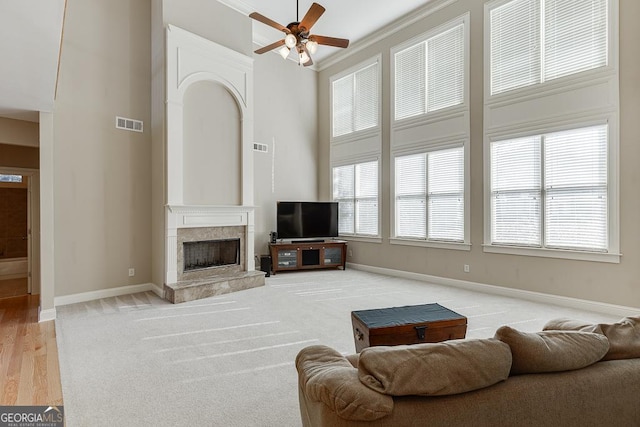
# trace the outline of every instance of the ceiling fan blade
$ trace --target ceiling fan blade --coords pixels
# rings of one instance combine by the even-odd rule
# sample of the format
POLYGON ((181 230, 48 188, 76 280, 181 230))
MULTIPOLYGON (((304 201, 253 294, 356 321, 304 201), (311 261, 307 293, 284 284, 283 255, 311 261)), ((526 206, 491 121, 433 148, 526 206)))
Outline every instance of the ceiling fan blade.
POLYGON ((317 42, 318 44, 323 45, 332 46, 342 48, 346 48, 349 44, 349 40, 347 39, 329 37, 325 36, 314 35, 309 37, 309 39, 317 42))
POLYGON ((260 14, 256 12, 254 12, 249 15, 250 19, 251 18, 258 21, 270 26, 278 30, 288 34, 291 31, 284 26, 260 14))
POLYGON ((317 3, 314 2, 309 9, 306 14, 303 18, 298 27, 302 27, 308 32, 315 23, 325 11, 325 8, 317 3))
POLYGON ((268 52, 276 48, 285 44, 285 40, 283 39, 266 46, 259 49, 255 51, 256 54, 260 54, 268 52))

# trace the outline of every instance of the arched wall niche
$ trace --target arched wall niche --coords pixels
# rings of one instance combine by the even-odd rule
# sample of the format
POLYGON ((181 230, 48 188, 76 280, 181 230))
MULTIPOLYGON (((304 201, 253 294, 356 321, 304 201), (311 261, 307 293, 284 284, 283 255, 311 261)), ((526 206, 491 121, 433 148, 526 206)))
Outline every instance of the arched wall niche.
POLYGON ((200 80, 189 85, 184 92, 183 105, 183 160, 184 164, 183 199, 185 205, 241 205, 241 175, 242 171, 241 162, 241 112, 236 99, 223 83, 211 80, 200 80))
POLYGON ((231 228, 241 227, 244 231, 244 273, 238 278, 246 288, 264 282, 264 273, 255 271, 254 248, 255 228, 253 198, 253 59, 172 25, 168 25, 166 31, 166 98, 164 139, 165 145, 165 223, 166 227, 165 256, 165 286, 178 283, 179 263, 178 231, 187 228, 207 229, 224 227, 231 228), (231 123, 224 123, 224 131, 216 126, 228 119, 231 123), (196 189, 203 185, 211 185, 209 189, 196 189), (196 190, 190 189, 195 184, 196 190), (226 135, 219 139, 221 133, 226 135))

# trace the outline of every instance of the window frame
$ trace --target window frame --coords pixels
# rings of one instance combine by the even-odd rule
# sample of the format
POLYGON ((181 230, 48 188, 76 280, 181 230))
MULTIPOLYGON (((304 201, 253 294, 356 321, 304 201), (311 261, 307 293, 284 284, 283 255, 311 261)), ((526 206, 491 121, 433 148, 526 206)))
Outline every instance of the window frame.
POLYGON ((379 54, 355 65, 334 75, 329 78, 329 127, 330 141, 332 144, 343 143, 365 138, 369 136, 377 134, 381 132, 382 123, 382 76, 381 55, 379 54), (377 123, 375 126, 360 130, 356 130, 342 135, 334 136, 334 113, 333 109, 334 93, 334 82, 342 79, 351 75, 354 76, 357 72, 374 65, 377 67, 377 78, 378 82, 377 95, 377 123))
MULTIPOLYGON (((390 231, 391 235, 389 242, 392 244, 469 251, 471 250, 470 235, 470 187, 469 168, 470 160, 469 145, 467 140, 453 140, 430 145, 426 147, 416 147, 412 149, 393 152, 390 159, 391 171, 391 196, 390 201, 391 207, 390 211, 391 223, 390 231), (453 149, 454 148, 463 148, 463 167, 464 217, 463 224, 464 230, 463 234, 464 238, 461 242, 428 238, 428 206, 425 211, 425 224, 427 229, 425 238, 405 237, 397 235, 396 176, 396 158, 412 155, 421 154, 426 154, 443 150, 453 149)), ((426 200, 428 203, 428 194, 426 200)), ((428 180, 426 183, 428 188, 428 180)))
MULTIPOLYGON (((617 123, 617 116, 611 115, 607 117, 583 121, 577 121, 549 127, 533 129, 525 132, 516 132, 495 134, 485 139, 484 150, 484 218, 484 241, 483 248, 484 252, 493 253, 565 259, 613 263, 619 263, 621 255, 619 251, 619 174, 618 147, 619 143, 617 123), (607 230, 608 242, 606 251, 571 249, 510 244, 492 244, 492 219, 491 156, 491 143, 494 142, 533 136, 542 136, 563 131, 576 130, 599 125, 608 125, 607 156, 607 203, 608 214, 607 223, 607 230)), ((542 199, 541 214, 541 243, 544 244, 544 202, 542 199)), ((541 179, 544 184, 544 161, 541 161, 541 179)), ((546 191, 542 185, 540 194, 543 199, 546 191)), ((542 147, 540 155, 545 156, 542 147)))
MULTIPOLYGON (((345 234, 339 233, 339 238, 347 240, 381 243, 381 209, 382 205, 381 192, 381 160, 379 156, 374 157, 364 157, 356 159, 345 160, 340 162, 335 162, 331 164, 330 171, 331 183, 330 188, 332 201, 340 201, 333 197, 334 184, 333 175, 334 168, 349 166, 354 166, 354 181, 355 179, 355 165, 374 162, 377 162, 377 180, 376 184, 377 190, 377 235, 365 234, 359 234, 355 229, 356 224, 354 223, 354 234, 345 234)), ((355 208, 358 199, 355 194, 355 189, 354 192, 354 197, 353 200, 355 208)))
MULTIPOLYGON (((483 37, 484 53, 484 86, 485 100, 490 99, 495 101, 506 100, 528 96, 535 97, 546 91, 562 90, 569 85, 580 85, 600 77, 605 76, 617 71, 618 57, 618 0, 607 0, 607 16, 608 20, 607 37, 607 65, 577 72, 526 86, 516 88, 493 94, 491 92, 491 24, 490 13, 492 9, 505 5, 514 0, 494 0, 484 4, 484 33, 483 37)), ((543 49, 539 46, 540 55, 543 55, 543 49)), ((544 69, 541 63, 541 74, 544 69)), ((543 45, 543 39, 539 42, 543 45)))
MULTIPOLYGON (((468 110, 469 106, 469 87, 470 41, 470 33, 469 29, 470 17, 470 13, 466 13, 430 30, 392 47, 390 51, 390 118, 392 126, 401 126, 433 120, 445 119, 449 116, 468 110), (432 111, 427 111, 426 103, 424 113, 398 119, 396 119, 396 78, 395 55, 400 52, 426 42, 430 39, 446 32, 454 28, 459 25, 463 25, 463 30, 464 54, 463 101, 459 104, 432 111)), ((425 88, 425 103, 428 93, 425 88)), ((425 59, 425 68, 427 62, 425 59)))

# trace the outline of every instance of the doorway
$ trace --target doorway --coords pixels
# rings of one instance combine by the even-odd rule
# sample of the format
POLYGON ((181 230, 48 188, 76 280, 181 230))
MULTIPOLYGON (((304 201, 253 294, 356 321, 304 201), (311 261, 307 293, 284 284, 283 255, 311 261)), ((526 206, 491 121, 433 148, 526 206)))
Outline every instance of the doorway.
POLYGON ((26 170, 9 170, 0 168, 0 298, 6 298, 26 295, 33 293, 33 254, 34 248, 32 236, 33 232, 33 183, 36 173, 26 170))

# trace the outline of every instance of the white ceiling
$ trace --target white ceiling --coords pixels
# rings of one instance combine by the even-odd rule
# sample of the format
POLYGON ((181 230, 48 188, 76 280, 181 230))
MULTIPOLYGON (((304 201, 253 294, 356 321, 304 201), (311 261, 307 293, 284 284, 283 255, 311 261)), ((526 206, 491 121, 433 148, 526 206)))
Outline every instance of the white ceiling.
MULTIPOLYGON (((313 27, 311 33, 326 36, 350 39, 350 46, 400 18, 425 6, 430 0, 317 0, 326 10, 313 27)), ((301 20, 314 0, 299 0, 299 16, 296 18, 296 0, 217 0, 227 5, 246 15, 255 11, 285 26, 291 22, 301 20)), ((264 46, 283 38, 281 32, 260 22, 254 21, 253 26, 253 40, 259 46, 264 46)), ((316 65, 330 56, 343 50, 338 48, 325 46, 319 46, 318 51, 312 56, 316 65)))
POLYGON ((38 121, 38 111, 52 111, 55 92, 59 52, 63 21, 65 0, 27 0, 11 1, 0 1, 0 82, 0 116, 31 121, 38 121))
MULTIPOLYGON (((65 0, 2 0, 0 4, 0 110, 0 116, 38 122, 38 111, 51 111, 53 107, 64 15, 65 0)), ((425 6, 430 0, 318 0, 327 9, 311 30, 313 34, 350 39, 350 49, 357 42, 398 19, 425 6)), ((217 0, 246 15, 255 11, 283 25, 296 21, 296 2, 292 0, 217 0)), ((259 22, 253 22, 253 41, 261 47, 282 38, 282 33, 259 22)), ((321 45, 313 58, 316 64, 343 50, 321 45)), ((312 0, 298 0, 300 21, 312 4, 312 0)))

